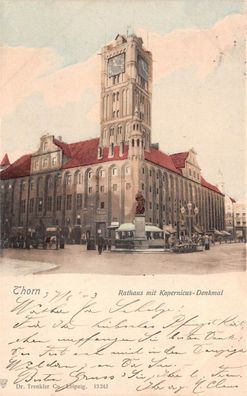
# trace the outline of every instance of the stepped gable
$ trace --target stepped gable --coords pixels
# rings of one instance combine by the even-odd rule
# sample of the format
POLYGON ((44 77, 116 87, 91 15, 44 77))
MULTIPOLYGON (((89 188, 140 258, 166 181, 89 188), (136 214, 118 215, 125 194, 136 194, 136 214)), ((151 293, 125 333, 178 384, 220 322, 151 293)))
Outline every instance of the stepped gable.
POLYGON ((28 176, 30 175, 31 159, 31 154, 26 154, 28 155, 24 155, 18 159, 5 170, 1 172, 0 177, 1 180, 11 179, 15 178, 28 176))
POLYGON ((181 174, 181 172, 176 168, 172 159, 171 156, 170 156, 159 150, 152 147, 151 146, 150 151, 145 151, 145 160, 149 161, 155 164, 165 168, 179 174, 181 174))
POLYGON ((11 165, 10 164, 9 158, 7 153, 6 153, 3 158, 0 164, 1 167, 7 166, 11 165))

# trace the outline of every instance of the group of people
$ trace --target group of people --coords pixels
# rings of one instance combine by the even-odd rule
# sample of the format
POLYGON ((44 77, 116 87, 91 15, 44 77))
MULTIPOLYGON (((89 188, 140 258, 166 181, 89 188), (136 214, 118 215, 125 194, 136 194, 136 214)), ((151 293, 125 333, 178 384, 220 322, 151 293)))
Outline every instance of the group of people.
POLYGON ((173 234, 168 237, 167 242, 167 246, 170 250, 176 246, 182 245, 195 246, 204 246, 205 250, 209 250, 211 245, 215 245, 215 241, 212 235, 208 235, 206 234, 202 235, 198 234, 193 234, 190 236, 181 236, 178 238, 173 234))

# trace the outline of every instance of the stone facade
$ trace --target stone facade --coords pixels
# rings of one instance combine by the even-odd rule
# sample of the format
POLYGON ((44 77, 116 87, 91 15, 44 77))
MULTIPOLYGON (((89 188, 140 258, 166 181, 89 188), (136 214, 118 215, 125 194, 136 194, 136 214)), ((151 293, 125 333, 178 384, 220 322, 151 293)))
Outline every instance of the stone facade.
POLYGON ((146 203, 145 217, 147 222, 163 227, 164 225, 176 228, 178 235, 181 231, 188 232, 188 216, 190 216, 191 227, 197 227, 204 231, 224 228, 224 195, 214 186, 210 184, 203 178, 193 149, 185 153, 167 155, 158 149, 158 145, 152 144, 151 137, 152 64, 152 54, 143 48, 142 39, 133 35, 126 37, 118 35, 113 43, 102 49, 101 98, 101 133, 99 138, 72 144, 68 144, 48 134, 41 136, 39 149, 31 155, 25 155, 1 172, 1 222, 2 232, 9 232, 13 226, 20 226, 28 229, 36 226, 41 219, 46 226, 59 225, 70 233, 75 229, 95 235, 99 227, 105 235, 107 227, 114 223, 132 222, 135 216, 135 194, 142 190, 146 203), (190 213, 181 213, 181 207, 186 208, 190 202, 190 213))

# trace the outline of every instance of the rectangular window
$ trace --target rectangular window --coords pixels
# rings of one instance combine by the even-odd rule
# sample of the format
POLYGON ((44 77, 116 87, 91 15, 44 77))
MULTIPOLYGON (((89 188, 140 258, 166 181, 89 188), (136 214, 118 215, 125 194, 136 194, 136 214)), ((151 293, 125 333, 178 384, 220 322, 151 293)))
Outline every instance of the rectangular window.
POLYGON ((145 174, 145 168, 142 168, 142 173, 145 174))
POLYGON ((31 198, 29 201, 29 212, 32 213, 33 213, 34 207, 34 198, 31 198))
POLYGON ((26 205, 26 200, 21 200, 20 208, 20 212, 23 213, 25 213, 26 205))
POLYGON ((70 193, 68 196, 67 194, 66 201, 66 210, 71 210, 72 206, 72 196, 70 193))
POLYGON ((104 192, 104 186, 100 186, 100 192, 104 192))
POLYGON ((144 183, 142 183, 142 190, 144 190, 145 186, 144 187, 144 183))
POLYGON ((88 191, 90 195, 91 193, 92 195, 92 190, 93 192, 92 187, 89 187, 88 191))
POLYGON ((77 205, 76 203, 77 209, 81 209, 82 207, 82 194, 77 194, 77 205))
POLYGON ((38 212, 42 212, 43 206, 43 198, 38 198, 38 212))
POLYGON ((56 209, 57 211, 61 211, 62 201, 62 197, 61 196, 57 196, 56 201, 56 209))
POLYGON ((56 185, 59 186, 60 186, 62 182, 62 178, 59 174, 59 176, 57 176, 56 181, 56 185))
POLYGON ((47 211, 52 211, 52 197, 50 196, 48 196, 47 201, 47 211))
POLYGON ((113 186, 113 191, 117 191, 117 186, 118 188, 117 184, 113 184, 112 188, 113 186))
POLYGON ((103 209, 104 209, 105 205, 105 203, 103 202, 100 203, 100 208, 103 209))

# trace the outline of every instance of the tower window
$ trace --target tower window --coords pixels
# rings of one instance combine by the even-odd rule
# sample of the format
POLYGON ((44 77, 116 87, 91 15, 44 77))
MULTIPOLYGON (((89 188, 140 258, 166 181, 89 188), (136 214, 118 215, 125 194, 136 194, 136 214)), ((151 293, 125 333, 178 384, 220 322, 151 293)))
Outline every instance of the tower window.
POLYGON ((100 208, 103 209, 104 209, 105 205, 105 203, 103 202, 100 203, 100 208))
POLYGON ((114 128, 110 128, 110 136, 114 136, 114 128))
POLYGON ((115 92, 114 94, 113 92, 113 102, 115 102, 116 96, 115 92))
POLYGON ((134 139, 132 139, 132 147, 134 147, 134 139))
POLYGON ((119 101, 119 92, 117 92, 116 95, 116 100, 119 101))
POLYGON ((140 144, 140 140, 138 139, 137 139, 137 146, 138 148, 140 144))
POLYGON ((119 111, 118 109, 116 113, 117 117, 118 119, 119 117, 119 111))

